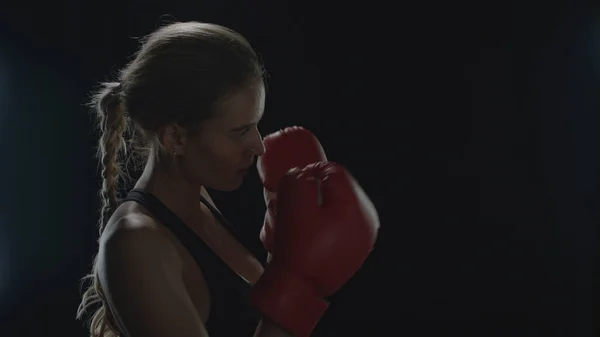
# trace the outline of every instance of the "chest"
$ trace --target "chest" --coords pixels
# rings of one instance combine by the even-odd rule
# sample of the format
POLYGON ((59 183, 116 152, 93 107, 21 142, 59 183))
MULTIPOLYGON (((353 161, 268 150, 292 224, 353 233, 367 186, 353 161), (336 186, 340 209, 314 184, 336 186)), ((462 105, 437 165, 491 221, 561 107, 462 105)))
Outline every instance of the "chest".
POLYGON ((178 245, 178 250, 182 264, 182 277, 191 300, 205 322, 205 324, 215 300, 223 299, 224 294, 215 291, 224 291, 220 282, 220 278, 226 279, 228 284, 244 287, 246 283, 252 285, 258 280, 264 271, 262 265, 256 259, 251 252, 246 249, 228 229, 211 215, 207 215, 186 220, 189 226, 210 251, 204 253, 206 265, 203 269, 192 253, 182 245, 178 245), (213 289, 211 289, 208 280, 212 282, 213 289))

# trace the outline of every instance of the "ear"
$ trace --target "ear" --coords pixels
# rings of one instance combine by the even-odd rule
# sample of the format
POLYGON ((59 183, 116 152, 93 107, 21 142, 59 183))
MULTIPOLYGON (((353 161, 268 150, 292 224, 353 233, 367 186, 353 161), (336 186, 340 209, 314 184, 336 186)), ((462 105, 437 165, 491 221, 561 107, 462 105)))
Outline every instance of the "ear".
POLYGON ((166 149, 167 153, 172 154, 183 154, 187 139, 187 131, 178 124, 168 124, 160 129, 158 134, 161 145, 166 149))

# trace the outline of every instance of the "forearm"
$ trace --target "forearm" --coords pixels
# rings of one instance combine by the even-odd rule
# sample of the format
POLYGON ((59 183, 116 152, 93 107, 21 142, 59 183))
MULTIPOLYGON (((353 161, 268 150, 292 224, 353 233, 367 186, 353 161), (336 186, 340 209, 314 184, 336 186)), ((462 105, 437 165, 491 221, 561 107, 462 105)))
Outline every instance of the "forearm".
POLYGON ((294 337, 294 336, 284 331, 268 319, 264 318, 259 324, 253 337, 294 337))

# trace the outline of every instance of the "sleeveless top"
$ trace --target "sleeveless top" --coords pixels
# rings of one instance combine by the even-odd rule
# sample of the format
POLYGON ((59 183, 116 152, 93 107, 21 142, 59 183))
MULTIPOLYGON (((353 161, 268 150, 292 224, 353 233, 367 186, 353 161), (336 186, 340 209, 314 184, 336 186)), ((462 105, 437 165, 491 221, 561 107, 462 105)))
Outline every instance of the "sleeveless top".
MULTIPOLYGON (((202 270, 211 295, 211 302, 209 314, 205 326, 210 337, 252 337, 261 317, 250 305, 248 299, 251 286, 221 260, 215 252, 201 239, 174 213, 155 197, 149 193, 138 189, 133 189, 123 201, 134 201, 144 206, 151 214, 174 234, 190 253, 202 270)), ((200 201, 208 208, 220 223, 239 241, 243 244, 236 232, 219 211, 218 211, 201 196, 200 201)))

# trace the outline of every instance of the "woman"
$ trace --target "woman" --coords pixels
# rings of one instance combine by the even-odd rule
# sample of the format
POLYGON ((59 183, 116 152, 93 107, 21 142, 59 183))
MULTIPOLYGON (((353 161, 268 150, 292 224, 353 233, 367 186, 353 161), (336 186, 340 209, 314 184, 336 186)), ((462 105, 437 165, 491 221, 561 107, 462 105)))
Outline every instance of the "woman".
POLYGON ((91 336, 171 337, 226 337, 249 336, 266 337, 290 336, 268 321, 258 324, 260 318, 245 300, 247 293, 263 272, 263 266, 238 239, 217 210, 205 188, 227 191, 238 188, 254 159, 265 151, 257 125, 263 114, 265 95, 263 69, 255 52, 244 38, 232 30, 212 24, 189 22, 165 25, 147 37, 135 57, 120 73, 118 82, 104 84, 93 101, 102 133, 99 143, 103 182, 101 193, 103 204, 100 221, 100 249, 90 276, 92 284, 84 294, 78 313, 79 318, 92 306, 101 305, 93 315, 90 330, 91 336), (117 198, 117 185, 122 177, 118 158, 139 149, 146 160, 145 168, 134 189, 120 204, 117 198), (126 129, 133 136, 130 142, 123 141, 126 129))

